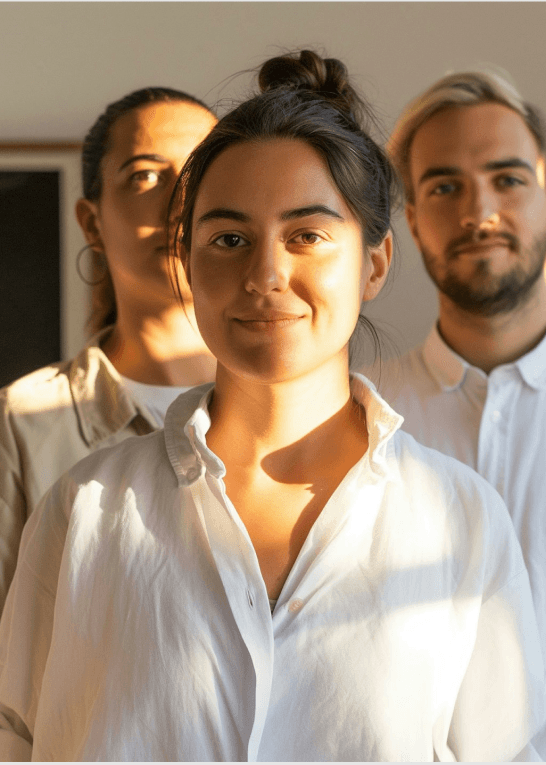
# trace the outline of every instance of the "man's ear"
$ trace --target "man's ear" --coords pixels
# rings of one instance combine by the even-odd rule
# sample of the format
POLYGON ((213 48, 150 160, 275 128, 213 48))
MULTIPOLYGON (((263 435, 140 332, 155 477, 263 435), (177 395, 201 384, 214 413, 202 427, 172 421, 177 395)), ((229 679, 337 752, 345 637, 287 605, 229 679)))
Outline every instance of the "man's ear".
POLYGON ((419 249, 419 243, 417 231, 415 211, 415 204, 407 203, 405 207, 405 213, 408 226, 414 242, 419 249))
POLYGON ((88 244, 98 251, 104 252, 104 245, 101 236, 97 204, 81 197, 77 202, 75 208, 76 217, 88 244))
POLYGON ((362 298, 363 301, 371 300, 377 296, 382 288, 387 277, 392 260, 393 250, 393 235, 390 228, 381 243, 377 246, 368 250, 368 267, 370 271, 367 277, 362 298))

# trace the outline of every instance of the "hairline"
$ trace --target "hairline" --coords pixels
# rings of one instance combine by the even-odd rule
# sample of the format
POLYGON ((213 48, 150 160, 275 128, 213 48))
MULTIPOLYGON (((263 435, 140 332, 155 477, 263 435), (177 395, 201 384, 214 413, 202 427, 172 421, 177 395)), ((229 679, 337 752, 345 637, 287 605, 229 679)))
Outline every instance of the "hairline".
POLYGON ((414 203, 415 197, 410 169, 412 144, 419 129, 437 114, 450 108, 461 108, 491 104, 498 104, 507 108, 518 114, 533 137, 541 156, 546 156, 546 135, 539 110, 533 105, 525 101, 514 85, 497 74, 480 71, 461 71, 441 78, 406 105, 396 122, 386 146, 387 152, 402 182, 407 203, 414 203))

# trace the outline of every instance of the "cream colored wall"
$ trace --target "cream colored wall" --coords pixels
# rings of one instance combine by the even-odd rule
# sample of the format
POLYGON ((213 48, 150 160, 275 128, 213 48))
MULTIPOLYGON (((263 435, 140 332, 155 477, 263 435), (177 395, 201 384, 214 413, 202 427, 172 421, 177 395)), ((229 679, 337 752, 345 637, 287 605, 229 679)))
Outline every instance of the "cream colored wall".
MULTIPOLYGON (((165 85, 185 89, 213 104, 218 100, 242 97, 248 92, 250 74, 227 80, 233 73, 252 68, 282 48, 312 46, 344 60, 358 84, 376 106, 388 130, 406 101, 447 71, 489 62, 509 71, 526 98, 546 110, 544 86, 544 41, 546 26, 546 5, 540 2, 430 3, 397 2, 209 3, 193 2, 1 3, 0 8, 0 140, 79 140, 106 103, 144 85, 165 85)), ((396 226, 399 237, 398 268, 391 287, 370 310, 370 315, 390 326, 401 351, 423 339, 436 313, 436 297, 402 220, 396 226)), ((70 306, 73 325, 82 326, 81 299, 70 306)))

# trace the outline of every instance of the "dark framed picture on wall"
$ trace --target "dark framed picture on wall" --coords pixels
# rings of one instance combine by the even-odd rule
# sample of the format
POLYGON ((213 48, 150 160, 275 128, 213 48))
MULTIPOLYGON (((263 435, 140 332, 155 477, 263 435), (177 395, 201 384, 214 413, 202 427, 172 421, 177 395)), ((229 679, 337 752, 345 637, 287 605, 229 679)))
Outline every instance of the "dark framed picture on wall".
POLYGON ((81 193, 80 168, 80 145, 71 143, 25 144, 0 144, 0 387, 39 367, 74 355, 84 342, 90 295, 89 288, 78 275, 76 263, 78 253, 85 243, 75 217, 74 206, 81 193))

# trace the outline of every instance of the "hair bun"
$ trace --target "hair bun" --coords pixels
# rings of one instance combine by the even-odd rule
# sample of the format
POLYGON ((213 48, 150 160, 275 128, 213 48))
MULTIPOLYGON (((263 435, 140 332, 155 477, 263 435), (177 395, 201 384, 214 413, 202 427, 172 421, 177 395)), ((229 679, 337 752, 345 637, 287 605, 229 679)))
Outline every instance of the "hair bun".
POLYGON ((259 71, 258 80, 261 93, 278 88, 287 88, 311 92, 324 99, 330 101, 340 110, 354 119, 358 118, 358 107, 360 100, 350 83, 346 66, 336 58, 323 58, 313 51, 303 50, 297 54, 289 54, 272 58, 264 63, 259 71))

